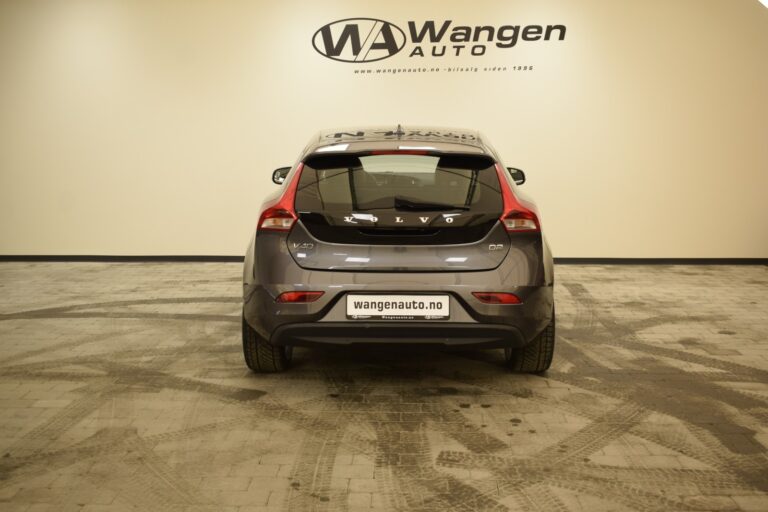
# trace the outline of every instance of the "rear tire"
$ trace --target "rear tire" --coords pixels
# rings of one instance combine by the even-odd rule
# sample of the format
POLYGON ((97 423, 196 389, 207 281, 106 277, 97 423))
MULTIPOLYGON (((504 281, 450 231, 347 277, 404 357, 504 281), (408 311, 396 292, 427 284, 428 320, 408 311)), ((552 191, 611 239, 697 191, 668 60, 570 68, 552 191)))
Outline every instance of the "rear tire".
POLYGON ((242 334, 244 358, 247 365, 251 370, 257 373, 270 373, 283 371, 289 367, 292 356, 292 348, 272 345, 269 341, 260 336, 247 322, 243 315, 242 322, 242 334))
POLYGON ((518 349, 506 348, 505 353, 508 367, 515 372, 532 373, 538 373, 543 372, 550 368, 553 356, 555 343, 555 316, 553 311, 552 320, 542 332, 537 336, 527 345, 518 349))

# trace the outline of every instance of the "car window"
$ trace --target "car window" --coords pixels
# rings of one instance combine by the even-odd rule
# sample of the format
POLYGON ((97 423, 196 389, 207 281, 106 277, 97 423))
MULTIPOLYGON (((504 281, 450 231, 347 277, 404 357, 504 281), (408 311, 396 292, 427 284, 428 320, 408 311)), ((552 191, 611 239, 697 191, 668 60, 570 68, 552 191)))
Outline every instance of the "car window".
POLYGON ((453 208, 466 210, 489 211, 501 210, 502 204, 498 181, 493 163, 488 157, 457 155, 434 155, 385 154, 363 156, 343 155, 325 156, 306 160, 296 199, 296 208, 305 211, 358 211, 382 209, 430 209, 430 205, 442 210, 453 208))

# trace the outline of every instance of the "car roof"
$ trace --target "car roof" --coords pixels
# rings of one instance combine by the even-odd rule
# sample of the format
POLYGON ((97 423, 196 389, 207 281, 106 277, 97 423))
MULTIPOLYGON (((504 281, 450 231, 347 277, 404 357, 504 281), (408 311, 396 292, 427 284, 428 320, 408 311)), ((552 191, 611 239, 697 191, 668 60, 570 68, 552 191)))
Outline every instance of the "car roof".
POLYGON ((314 153, 337 152, 341 153, 376 150, 428 149, 439 152, 449 152, 494 155, 494 151, 484 140, 481 134, 475 130, 430 126, 390 125, 388 126, 370 126, 322 130, 312 137, 302 155, 302 159, 314 153))

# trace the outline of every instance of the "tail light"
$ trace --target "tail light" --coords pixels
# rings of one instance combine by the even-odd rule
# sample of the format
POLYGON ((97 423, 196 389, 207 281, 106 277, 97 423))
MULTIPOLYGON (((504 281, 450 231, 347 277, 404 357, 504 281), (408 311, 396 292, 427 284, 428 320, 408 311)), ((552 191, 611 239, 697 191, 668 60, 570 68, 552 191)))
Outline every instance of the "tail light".
POLYGON ((293 291, 289 292, 285 292, 281 294, 276 298, 276 302, 281 303, 310 303, 319 299, 324 293, 323 291, 293 291))
POLYGON ((522 201, 516 197, 507 179, 506 172, 501 165, 497 163, 496 168, 502 194, 503 202, 503 212, 500 218, 501 221, 508 232, 536 232, 540 231, 540 225, 539 220, 533 205, 524 205, 522 201))
POLYGON ((265 207, 260 216, 257 231, 290 231, 293 225, 298 218, 294 206, 296 193, 303 168, 303 163, 299 163, 296 172, 293 176, 291 181, 287 184, 285 190, 281 196, 270 204, 265 207))
POLYGON ((474 296, 482 302, 488 304, 521 304, 522 300, 515 294, 503 292, 472 292, 473 297, 474 296))

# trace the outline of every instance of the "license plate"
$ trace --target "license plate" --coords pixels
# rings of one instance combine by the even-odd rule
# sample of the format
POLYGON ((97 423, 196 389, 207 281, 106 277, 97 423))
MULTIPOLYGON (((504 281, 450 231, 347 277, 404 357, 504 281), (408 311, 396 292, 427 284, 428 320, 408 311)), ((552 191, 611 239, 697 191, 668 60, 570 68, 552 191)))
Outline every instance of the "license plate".
POLYGON ((346 297, 346 309, 347 317, 353 319, 375 319, 398 320, 427 319, 448 319, 450 306, 449 295, 373 295, 351 294, 346 297))

